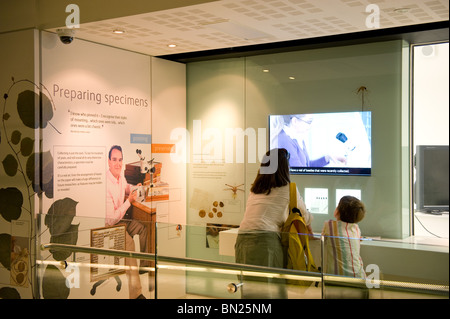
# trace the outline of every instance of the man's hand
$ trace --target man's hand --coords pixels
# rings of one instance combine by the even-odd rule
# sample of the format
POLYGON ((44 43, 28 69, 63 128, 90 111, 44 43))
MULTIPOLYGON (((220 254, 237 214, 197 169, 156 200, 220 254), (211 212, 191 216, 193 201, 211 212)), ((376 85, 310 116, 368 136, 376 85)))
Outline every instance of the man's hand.
POLYGON ((135 189, 129 194, 128 199, 130 203, 133 203, 135 200, 136 202, 137 194, 137 190, 135 189))

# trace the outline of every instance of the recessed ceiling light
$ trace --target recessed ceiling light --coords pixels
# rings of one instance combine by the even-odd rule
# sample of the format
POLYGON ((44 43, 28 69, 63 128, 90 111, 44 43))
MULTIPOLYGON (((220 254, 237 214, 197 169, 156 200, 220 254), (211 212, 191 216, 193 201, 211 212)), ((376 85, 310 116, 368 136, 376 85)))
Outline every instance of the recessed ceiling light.
POLYGON ((208 21, 202 21, 198 24, 201 25, 206 25, 204 26, 208 25, 217 24, 227 22, 229 22, 229 19, 224 18, 224 19, 219 18, 219 19, 208 21))
POLYGON ((125 31, 121 29, 114 29, 113 32, 115 34, 121 34, 125 33, 125 31))
POLYGON ((290 80, 294 80, 296 78, 293 76, 289 76, 289 77, 290 80))
POLYGON ((168 47, 173 48, 174 48, 178 45, 174 44, 168 44, 168 47))
POLYGON ((409 12, 410 8, 406 7, 400 7, 402 8, 397 8, 393 10, 394 12, 399 13, 405 13, 409 12))
POLYGON ((267 69, 263 69, 263 71, 261 72, 267 73, 270 71, 267 69))

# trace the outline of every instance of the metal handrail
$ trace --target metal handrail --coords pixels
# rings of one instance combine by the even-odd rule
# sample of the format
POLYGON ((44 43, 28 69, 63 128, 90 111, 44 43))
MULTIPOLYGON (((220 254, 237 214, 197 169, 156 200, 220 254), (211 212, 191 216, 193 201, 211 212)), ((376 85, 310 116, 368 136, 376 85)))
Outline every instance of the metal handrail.
POLYGON ((68 250, 74 252, 88 253, 130 258, 142 259, 185 264, 200 266, 213 267, 234 270, 256 272, 269 272, 273 275, 274 273, 282 275, 286 275, 293 279, 304 280, 308 280, 316 282, 321 282, 321 275, 318 273, 295 270, 289 269, 252 265, 214 261, 185 257, 178 257, 159 255, 152 253, 146 253, 130 251, 109 249, 101 248, 80 246, 64 244, 48 243, 41 245, 41 250, 47 250, 51 249, 62 250, 68 250))
MULTIPOLYGON (((121 257, 151 260, 175 263, 188 264, 198 266, 213 267, 231 270, 238 270, 244 275, 251 275, 244 272, 259 272, 270 273, 271 277, 276 274, 283 278, 298 280, 305 280, 315 282, 330 282, 348 284, 351 286, 363 286, 365 281, 362 279, 350 278, 320 273, 310 272, 288 269, 225 262, 217 261, 211 261, 187 257, 178 257, 159 255, 152 253, 145 253, 129 251, 71 245, 65 244, 48 243, 41 245, 41 250, 47 250, 52 249, 94 254, 107 255, 121 257)), ((376 280, 381 288, 391 288, 412 291, 419 291, 434 292, 448 295, 449 291, 449 285, 426 284, 380 280, 376 280)), ((241 284, 233 284, 237 287, 241 284)))

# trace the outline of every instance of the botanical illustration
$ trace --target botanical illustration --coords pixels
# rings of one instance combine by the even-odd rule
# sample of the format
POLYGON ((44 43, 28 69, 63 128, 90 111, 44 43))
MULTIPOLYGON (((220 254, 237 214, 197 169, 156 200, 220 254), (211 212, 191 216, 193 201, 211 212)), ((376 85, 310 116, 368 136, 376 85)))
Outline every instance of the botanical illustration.
MULTIPOLYGON (((37 234, 34 226, 37 213, 41 213, 34 203, 37 196, 40 202, 43 198, 53 199, 53 158, 50 150, 42 150, 42 140, 36 141, 37 130, 50 129, 57 134, 61 134, 51 123, 56 108, 45 86, 36 84, 29 80, 16 80, 12 77, 12 83, 3 96, 3 109, 1 115, 0 143, 2 152, 0 154, 0 171, 2 175, 11 178, 9 183, 6 177, 0 186, 0 214, 5 222, 11 223, 20 219, 28 221, 28 243, 15 244, 20 242, 21 238, 16 238, 8 233, 0 233, 0 264, 11 272, 11 287, 0 288, 0 298, 20 298, 20 294, 14 286, 28 287, 35 284, 33 278, 36 272, 36 253, 33 248, 40 235, 49 231, 51 236, 50 243, 76 244, 78 237, 78 225, 71 224, 76 214, 77 202, 70 198, 66 198, 54 201, 46 213, 44 223, 47 228, 40 230, 42 234, 37 234), (17 94, 17 103, 10 102, 19 84, 28 86, 32 89, 24 90, 17 94)), ((45 270, 42 281, 42 293, 44 298, 67 298, 71 290, 65 285, 64 276, 57 267, 49 265, 45 270)), ((50 251, 54 260, 65 261, 72 253, 64 251, 50 251)), ((40 298, 37 294, 38 289, 31 287, 33 298, 40 298)))

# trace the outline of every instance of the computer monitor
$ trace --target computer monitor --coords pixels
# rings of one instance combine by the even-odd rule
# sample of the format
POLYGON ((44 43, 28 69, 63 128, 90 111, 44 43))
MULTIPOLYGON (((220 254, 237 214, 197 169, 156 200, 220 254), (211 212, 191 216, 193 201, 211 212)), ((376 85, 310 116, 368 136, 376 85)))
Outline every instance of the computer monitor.
POLYGON ((416 171, 415 194, 416 211, 430 213, 448 211, 449 207, 449 145, 416 145, 415 166, 416 171))
POLYGON ((269 115, 269 142, 270 148, 286 148, 290 154, 290 174, 333 175, 355 175, 370 176, 372 167, 371 158, 372 154, 371 139, 371 111, 354 111, 352 112, 340 112, 300 114, 269 115))

